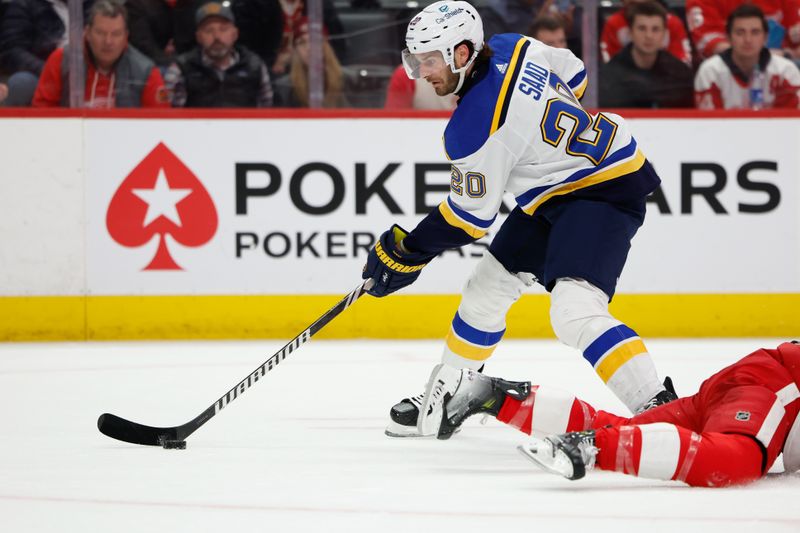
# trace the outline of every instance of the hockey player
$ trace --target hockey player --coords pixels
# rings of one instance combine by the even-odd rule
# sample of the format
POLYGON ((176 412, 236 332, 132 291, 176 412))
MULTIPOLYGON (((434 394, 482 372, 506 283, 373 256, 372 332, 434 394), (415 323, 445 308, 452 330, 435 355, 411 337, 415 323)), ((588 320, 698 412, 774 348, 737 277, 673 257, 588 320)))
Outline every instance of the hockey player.
POLYGON ((696 106, 700 109, 737 109, 800 108, 800 71, 793 61, 773 54, 766 46, 768 27, 768 22, 758 5, 742 4, 733 10, 728 17, 726 28, 731 45, 728 49, 704 61, 700 66, 694 81, 696 106))
POLYGON ((693 486, 717 487, 748 482, 763 477, 782 452, 784 469, 788 473, 800 469, 800 345, 795 342, 781 344, 775 349, 759 349, 713 375, 702 383, 697 393, 628 418, 601 411, 565 392, 543 386, 531 386, 530 382, 509 382, 464 369, 455 393, 446 395, 438 438, 447 439, 471 414, 486 413, 534 437, 519 449, 544 469, 571 479, 583 478, 587 469, 598 468, 646 478, 682 481, 693 486))
POLYGON ((500 34, 484 44, 482 23, 476 9, 467 2, 445 0, 431 4, 409 22, 402 62, 410 78, 427 80, 439 96, 455 93, 460 100, 444 132, 444 150, 452 165, 450 195, 409 233, 396 225, 382 234, 369 254, 362 276, 377 281, 370 294, 383 297, 414 282, 424 266, 443 250, 463 246, 482 237, 495 220, 505 191, 515 195, 517 205, 494 237, 490 247, 469 278, 447 339, 441 366, 437 367, 422 395, 403 400, 391 409, 390 436, 432 436, 440 418, 442 394, 456 383, 462 368, 479 369, 504 335, 506 312, 527 286, 537 281, 551 293, 551 324, 559 340, 581 351, 607 385, 634 412, 675 398, 660 383, 650 355, 636 332, 609 314, 608 305, 627 257, 630 241, 645 218, 645 197, 661 182, 620 116, 606 113, 591 115, 578 102, 587 85, 584 64, 567 49, 557 49, 520 34, 500 34))

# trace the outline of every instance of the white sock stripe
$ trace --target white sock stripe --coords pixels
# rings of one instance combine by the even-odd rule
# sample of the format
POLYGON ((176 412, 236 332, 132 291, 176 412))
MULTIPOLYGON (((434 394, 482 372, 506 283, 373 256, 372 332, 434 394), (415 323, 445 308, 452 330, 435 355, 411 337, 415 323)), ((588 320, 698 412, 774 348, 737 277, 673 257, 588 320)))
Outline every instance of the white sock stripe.
POLYGON ((680 470, 675 479, 682 482, 686 482, 686 479, 692 467, 702 439, 701 435, 694 432, 692 432, 689 445, 680 470))
POLYGON ((667 480, 671 479, 676 472, 680 456, 680 434, 674 425, 666 423, 639 425, 642 437, 642 442, 639 463, 638 477, 667 480))
POLYGON ((795 383, 790 383, 775 393, 776 398, 755 438, 760 441, 764 446, 768 448, 785 414, 785 406, 800 398, 800 391, 795 383))
POLYGON ((575 397, 570 393, 554 387, 539 386, 536 395, 532 416, 532 435, 539 435, 558 434, 566 432, 572 407, 575 397))
POLYGON ((778 396, 770 409, 755 438, 760 441, 764 446, 768 448, 773 437, 779 425, 785 414, 785 409, 779 397, 778 396))
POLYGON ((780 390, 776 392, 776 395, 783 406, 785 406, 789 404, 800 397, 800 390, 795 383, 791 383, 780 390))

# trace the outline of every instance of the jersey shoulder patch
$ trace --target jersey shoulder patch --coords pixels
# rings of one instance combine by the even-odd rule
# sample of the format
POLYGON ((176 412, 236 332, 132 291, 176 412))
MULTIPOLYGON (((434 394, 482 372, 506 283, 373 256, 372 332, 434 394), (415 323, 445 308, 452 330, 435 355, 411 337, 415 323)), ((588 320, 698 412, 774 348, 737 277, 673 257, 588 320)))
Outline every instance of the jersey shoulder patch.
POLYGON ((475 152, 483 146, 487 140, 504 122, 514 82, 518 74, 520 64, 525 55, 525 50, 530 43, 527 38, 519 34, 500 34, 492 37, 488 43, 493 53, 487 65, 477 76, 482 76, 460 101, 446 128, 444 136, 445 149, 449 158, 453 160, 463 158, 475 152))

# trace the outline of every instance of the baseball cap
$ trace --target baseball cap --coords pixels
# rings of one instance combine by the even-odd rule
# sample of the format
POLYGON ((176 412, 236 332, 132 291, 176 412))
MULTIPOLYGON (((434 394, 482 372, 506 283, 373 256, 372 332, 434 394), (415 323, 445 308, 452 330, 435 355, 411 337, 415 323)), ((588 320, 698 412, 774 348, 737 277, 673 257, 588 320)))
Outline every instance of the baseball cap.
POLYGON ((229 1, 218 2, 216 1, 212 1, 203 4, 197 9, 195 18, 196 26, 199 27, 204 20, 213 16, 220 17, 228 20, 233 23, 235 23, 234 15, 229 1))

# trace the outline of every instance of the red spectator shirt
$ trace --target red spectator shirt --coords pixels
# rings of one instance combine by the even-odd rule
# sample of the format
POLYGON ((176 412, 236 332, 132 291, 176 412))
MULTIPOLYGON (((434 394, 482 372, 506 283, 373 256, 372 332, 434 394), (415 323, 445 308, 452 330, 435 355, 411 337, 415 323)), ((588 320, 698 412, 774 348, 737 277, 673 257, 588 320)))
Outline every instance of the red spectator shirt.
POLYGON ((410 80, 402 64, 394 70, 388 86, 384 109, 408 109, 445 110, 449 111, 455 108, 457 99, 455 95, 437 96, 432 86, 423 79, 410 80))
MULTIPOLYGON (((728 41, 726 30, 726 20, 730 13, 744 2, 741 0, 686 0, 686 17, 692 40, 698 52, 703 59, 710 57, 719 43, 728 41)), ((800 45, 800 0, 751 0, 751 3, 761 8, 766 18, 775 21, 786 29, 783 46, 795 48, 800 45)))
POLYGON ((385 105, 385 109, 409 109, 413 107, 413 101, 415 90, 415 84, 414 80, 409 78, 403 66, 401 65, 395 69, 390 80, 387 90, 385 105))
MULTIPOLYGON (((601 49, 603 62, 607 62, 631 41, 630 32, 624 13, 624 9, 620 9, 609 17, 604 24, 601 37, 601 49)), ((672 14, 668 14, 667 23, 667 32, 662 48, 691 67, 691 49, 686 30, 680 18, 672 14)))
MULTIPOLYGON (((63 55, 63 48, 58 48, 48 58, 43 68, 32 102, 32 107, 59 107, 61 103, 63 81, 61 71, 63 55)), ((99 72, 91 61, 86 61, 86 81, 84 99, 86 108, 110 108, 115 107, 115 97, 113 85, 114 77, 113 73, 106 75, 99 72)), ((154 67, 143 89, 141 99, 141 107, 170 107, 163 79, 158 69, 154 67)))
MULTIPOLYGON (((750 107, 749 82, 739 70, 731 63, 729 50, 705 60, 700 66, 695 78, 695 98, 697 107, 701 109, 745 109, 750 107)), ((782 57, 772 56, 767 51, 768 62, 762 66, 765 77, 763 100, 763 108, 790 108, 797 109, 800 105, 800 72, 793 62, 782 57)))

